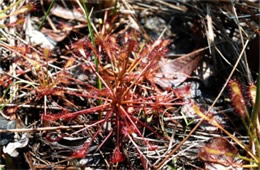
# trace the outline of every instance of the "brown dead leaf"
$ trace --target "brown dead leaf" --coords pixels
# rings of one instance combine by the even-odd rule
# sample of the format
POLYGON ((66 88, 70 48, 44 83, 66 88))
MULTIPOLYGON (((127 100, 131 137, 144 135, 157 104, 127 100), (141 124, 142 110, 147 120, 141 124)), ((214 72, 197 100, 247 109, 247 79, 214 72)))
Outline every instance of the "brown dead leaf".
POLYGON ((173 60, 166 59, 165 61, 161 61, 160 66, 159 72, 155 74, 154 82, 160 86, 165 89, 166 88, 173 86, 177 86, 186 80, 197 66, 198 65, 202 55, 202 52, 207 48, 201 48, 199 49, 194 51, 190 53, 173 60))
POLYGON ((59 42, 63 40, 69 35, 70 31, 66 30, 67 31, 55 32, 53 30, 49 29, 43 27, 41 30, 42 33, 46 35, 52 39, 57 42, 59 42))
POLYGON ((59 17, 62 18, 69 20, 75 20, 83 22, 87 22, 87 20, 85 18, 84 13, 81 12, 74 8, 73 9, 69 9, 61 7, 61 6, 56 5, 52 7, 51 14, 59 17))
POLYGON ((222 170, 235 169, 235 170, 242 169, 241 161, 238 158, 238 152, 237 148, 230 143, 226 139, 221 137, 218 137, 211 140, 205 145, 202 147, 199 153, 199 158, 205 161, 205 169, 209 170, 222 169, 222 170))

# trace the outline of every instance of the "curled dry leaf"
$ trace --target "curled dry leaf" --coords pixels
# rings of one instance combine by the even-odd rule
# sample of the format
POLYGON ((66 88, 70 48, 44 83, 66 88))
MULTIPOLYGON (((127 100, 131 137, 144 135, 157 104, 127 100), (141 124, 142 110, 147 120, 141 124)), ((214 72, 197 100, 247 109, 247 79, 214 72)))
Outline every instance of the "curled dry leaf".
POLYGON ((205 48, 201 48, 183 56, 173 60, 169 60, 161 61, 159 70, 156 74, 154 78, 154 82, 160 86, 165 89, 172 86, 177 86, 186 80, 192 72, 197 66, 198 65, 202 55, 202 51, 206 49, 205 48))
POLYGON ((53 40, 57 42, 61 42, 62 41, 69 35, 70 31, 64 30, 66 31, 56 32, 52 31, 54 30, 48 29, 43 27, 41 30, 41 32, 49 37, 53 40))
POLYGON ((69 20, 77 20, 82 22, 86 22, 87 21, 84 16, 84 13, 81 12, 74 8, 72 10, 70 9, 64 8, 60 6, 56 5, 55 4, 51 10, 51 14, 52 14, 61 18, 63 18, 69 20))
POLYGON ((3 147, 3 151, 4 153, 8 153, 11 157, 17 157, 19 155, 19 151, 18 153, 17 149, 22 148, 24 148, 26 145, 27 147, 27 145, 29 141, 29 139, 26 134, 23 134, 20 139, 17 139, 19 140, 15 142, 11 142, 7 144, 7 145, 3 147))
POLYGON ((210 170, 220 169, 224 170, 231 169, 237 169, 235 170, 242 169, 242 167, 241 160, 237 158, 238 154, 238 151, 236 147, 229 143, 225 138, 218 137, 212 139, 206 144, 202 147, 199 153, 199 158, 205 161, 205 169, 210 170))

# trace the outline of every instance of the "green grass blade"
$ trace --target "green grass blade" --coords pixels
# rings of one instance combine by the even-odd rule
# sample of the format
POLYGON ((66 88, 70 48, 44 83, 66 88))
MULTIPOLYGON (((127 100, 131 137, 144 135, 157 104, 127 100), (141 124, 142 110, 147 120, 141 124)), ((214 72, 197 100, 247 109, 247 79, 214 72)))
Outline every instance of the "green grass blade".
POLYGON ((256 96, 255 103, 253 107, 253 113, 251 119, 251 120, 253 123, 253 127, 257 126, 256 125, 256 120, 259 113, 260 107, 259 109, 260 105, 259 102, 260 104, 260 75, 258 75, 257 86, 256 92, 256 96))
MULTIPOLYGON (((88 29, 90 34, 91 42, 94 47, 96 47, 95 44, 95 38, 93 32, 93 30, 91 24, 90 16, 87 9, 86 4, 84 1, 85 0, 82 0, 82 2, 85 13, 88 23, 88 29)), ((94 54, 95 60, 96 70, 98 74, 99 72, 99 67, 98 69, 99 61, 98 57, 94 54)), ((98 89, 100 89, 101 91, 102 87, 102 84, 100 79, 98 76, 97 81, 97 85, 98 89)))
POLYGON ((113 14, 115 14, 117 12, 118 8, 117 9, 118 0, 116 0, 114 3, 113 14))
POLYGON ((43 24, 45 21, 50 12, 50 11, 52 8, 56 0, 52 0, 50 5, 42 20, 38 28, 40 30, 42 28, 43 24))
POLYGON ((260 151, 259 138, 257 137, 257 133, 256 131, 258 130, 257 125, 257 121, 259 121, 260 107, 260 75, 258 75, 257 85, 256 94, 255 105, 254 103, 253 110, 251 120, 252 127, 251 128, 254 135, 254 139, 252 139, 255 143, 257 154, 258 157, 260 157, 260 151))

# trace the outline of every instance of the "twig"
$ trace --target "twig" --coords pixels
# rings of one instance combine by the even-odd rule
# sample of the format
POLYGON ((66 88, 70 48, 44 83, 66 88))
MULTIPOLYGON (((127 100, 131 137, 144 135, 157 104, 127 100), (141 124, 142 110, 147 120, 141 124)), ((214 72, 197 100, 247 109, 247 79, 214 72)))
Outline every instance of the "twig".
POLYGON ((0 133, 14 133, 18 132, 16 133, 23 132, 28 132, 43 131, 57 130, 66 129, 77 129, 81 128, 88 127, 88 125, 73 125, 69 126, 64 126, 48 127, 33 128, 29 128, 13 129, 0 129, 0 133))

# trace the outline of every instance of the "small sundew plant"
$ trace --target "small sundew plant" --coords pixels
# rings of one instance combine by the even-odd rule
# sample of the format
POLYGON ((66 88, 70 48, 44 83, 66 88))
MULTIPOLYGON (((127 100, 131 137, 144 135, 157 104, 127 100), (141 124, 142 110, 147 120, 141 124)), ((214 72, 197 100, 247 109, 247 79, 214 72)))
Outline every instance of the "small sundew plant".
POLYGON ((161 113, 167 115, 167 113, 173 106, 178 104, 174 102, 177 98, 174 90, 163 91, 158 88, 153 81, 154 74, 158 67, 159 60, 168 52, 167 47, 170 41, 168 40, 158 40, 151 44, 144 44, 139 42, 140 36, 134 31, 130 31, 118 36, 101 34, 95 38, 95 43, 98 48, 94 48, 91 42, 86 39, 80 40, 72 45, 77 52, 74 56, 77 61, 82 61, 85 69, 93 72, 102 82, 103 89, 99 89, 79 80, 70 79, 86 87, 87 93, 82 93, 65 91, 66 94, 73 95, 95 100, 102 100, 103 102, 92 107, 74 112, 67 112, 55 114, 50 113, 42 116, 44 120, 52 121, 63 120, 71 120, 81 115, 94 114, 101 114, 101 118, 93 122, 89 126, 97 128, 90 141, 86 142, 83 147, 72 154, 73 158, 81 158, 85 157, 92 142, 101 134, 105 137, 98 147, 99 150, 108 139, 115 139, 115 147, 110 160, 112 164, 123 162, 127 156, 123 153, 122 148, 127 142, 131 141, 140 157, 144 167, 147 168, 149 164, 135 141, 135 135, 143 139, 143 145, 150 150, 156 150, 158 146, 148 141, 143 132, 144 128, 160 140, 168 140, 163 136, 163 132, 157 130, 148 123, 150 122, 142 118, 152 116, 159 118, 161 113), (95 64, 91 57, 94 53, 102 63, 99 64, 99 72, 96 71, 95 64), (111 124, 113 129, 107 129, 105 124, 111 124))
POLYGON ((241 84, 237 81, 232 79, 229 83, 230 92, 231 96, 231 102, 234 107, 236 112, 240 115, 242 121, 249 135, 250 139, 250 148, 255 147, 258 156, 260 155, 259 138, 259 130, 260 132, 259 125, 259 116, 258 118, 259 110, 259 94, 257 94, 257 89, 259 92, 259 87, 257 88, 255 84, 250 84, 247 89, 246 94, 249 96, 245 97, 243 94, 243 90, 242 92, 241 84), (251 115, 248 109, 249 109, 248 104, 252 103, 252 110, 251 115), (249 101, 246 100, 249 99, 249 101))
MULTIPOLYGON (((15 16, 19 15, 26 14, 37 9, 36 6, 36 4, 34 3, 29 3, 25 5, 24 5, 12 13, 13 14, 8 15, 4 14, 7 10, 9 10, 10 7, 12 7, 12 5, 9 7, 1 11, 0 12, 0 19, 2 19, 7 18, 11 16, 15 16)), ((19 3, 14 3, 14 5, 16 5, 20 3, 20 1, 17 2, 19 3)))
MULTIPOLYGON (((241 160, 250 161, 250 167, 255 167, 259 166, 260 162, 259 134, 260 129, 259 126, 259 121, 258 117, 259 111, 259 88, 260 82, 259 84, 259 77, 257 86, 253 84, 248 85, 248 89, 245 93, 241 87, 241 83, 235 80, 231 80, 229 83, 230 97, 232 106, 234 107, 237 114, 240 117, 249 136, 249 145, 242 142, 236 137, 229 132, 219 123, 217 119, 213 117, 209 114, 204 113, 199 105, 194 101, 190 104, 196 114, 202 118, 222 131, 227 135, 238 145, 248 153, 247 157, 242 156, 239 154, 229 155, 230 158, 233 157, 231 162, 226 162, 232 166, 236 164, 235 157, 241 160), (250 102, 253 105, 250 108, 250 102), (252 107, 251 112, 248 110, 252 107)), ((222 153, 224 149, 230 148, 228 147, 223 147, 222 144, 217 144, 220 146, 216 146, 213 144, 211 149, 214 149, 209 152, 208 151, 204 152, 206 147, 202 147, 202 151, 200 152, 199 156, 202 160, 217 164, 222 161, 227 161, 222 157, 217 156, 222 153)), ((238 163, 236 166, 240 167, 245 165, 238 163)), ((216 140, 223 141, 222 139, 215 138, 217 139, 212 139, 212 141, 216 140)), ((246 164, 245 167, 249 167, 246 164)))

